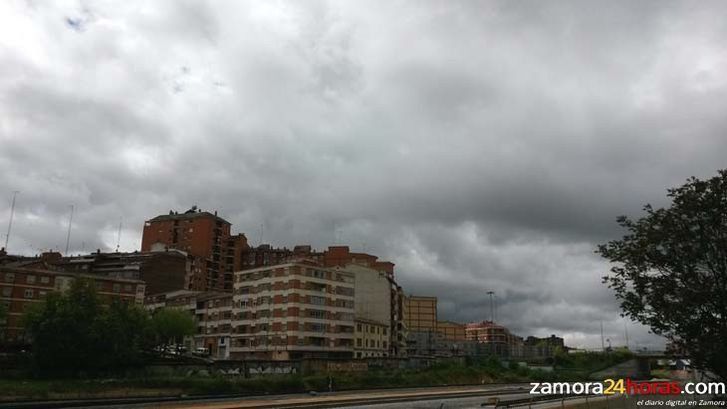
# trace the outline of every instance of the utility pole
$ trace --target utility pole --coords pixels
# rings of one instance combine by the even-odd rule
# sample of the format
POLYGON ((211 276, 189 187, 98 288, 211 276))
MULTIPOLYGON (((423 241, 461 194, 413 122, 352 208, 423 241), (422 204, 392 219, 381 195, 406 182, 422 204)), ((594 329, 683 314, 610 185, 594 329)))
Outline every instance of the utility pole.
POLYGON ((603 320, 601 320, 600 323, 601 341, 602 347, 602 351, 605 351, 604 333, 603 326, 603 320))
POLYGON ((12 200, 10 216, 7 233, 6 235, 6 239, 4 249, 5 247, 6 253, 8 250, 8 244, 13 220, 17 194, 21 192, 17 191, 13 191, 13 195, 12 200))
POLYGON ((494 291, 491 290, 486 293, 490 296, 490 302, 491 322, 494 323, 494 291))
POLYGON ((68 256, 69 248, 73 218, 74 212, 74 205, 72 204, 71 203, 70 208, 71 210, 69 219, 67 237, 64 256, 68 256))

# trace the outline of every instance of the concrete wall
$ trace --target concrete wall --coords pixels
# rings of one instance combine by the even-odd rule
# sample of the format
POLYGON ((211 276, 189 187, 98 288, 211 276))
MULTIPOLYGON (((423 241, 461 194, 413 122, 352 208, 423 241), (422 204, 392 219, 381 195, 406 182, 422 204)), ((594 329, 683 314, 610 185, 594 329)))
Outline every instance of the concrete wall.
POLYGON ((379 322, 391 326, 391 287, 386 275, 370 268, 352 264, 345 266, 345 270, 355 273, 355 311, 356 317, 379 322))

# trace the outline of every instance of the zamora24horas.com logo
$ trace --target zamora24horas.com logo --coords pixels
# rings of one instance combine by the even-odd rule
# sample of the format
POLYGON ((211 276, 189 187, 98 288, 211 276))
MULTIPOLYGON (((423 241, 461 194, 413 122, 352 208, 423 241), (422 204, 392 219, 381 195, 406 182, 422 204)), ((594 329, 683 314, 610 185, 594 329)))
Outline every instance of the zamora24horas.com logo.
POLYGON ((638 382, 627 379, 606 379, 602 382, 555 382, 531 383, 530 394, 556 394, 579 395, 612 395, 616 394, 639 395, 678 395, 682 394, 715 395, 725 395, 727 391, 726 383, 718 382, 708 383, 704 382, 694 383, 685 383, 682 387, 681 383, 670 381, 648 381, 638 382))

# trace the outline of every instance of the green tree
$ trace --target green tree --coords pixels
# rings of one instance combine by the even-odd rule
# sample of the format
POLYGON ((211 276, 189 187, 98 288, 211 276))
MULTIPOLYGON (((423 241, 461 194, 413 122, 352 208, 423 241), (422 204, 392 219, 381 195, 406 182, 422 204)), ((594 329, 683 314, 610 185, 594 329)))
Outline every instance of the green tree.
POLYGON ((667 208, 654 208, 648 204, 644 207, 645 215, 635 221, 623 215, 616 220, 627 232, 622 238, 599 246, 597 252, 614 264, 604 281, 614 290, 624 314, 649 326, 654 333, 665 336, 687 351, 696 366, 710 371, 723 379, 727 378, 727 170, 722 170, 714 177, 704 181, 691 177, 683 186, 667 190, 672 204, 667 208))
POLYGON ((159 342, 164 345, 169 345, 181 343, 184 337, 192 335, 196 332, 196 323, 194 317, 188 312, 183 310, 171 308, 163 308, 156 311, 153 315, 152 322, 153 328, 159 342))
POLYGON ((114 303, 108 306, 104 305, 96 291, 94 281, 77 279, 66 293, 52 293, 47 295, 43 303, 37 305, 26 313, 25 318, 26 331, 30 335, 32 343, 33 361, 35 369, 44 374, 55 374, 74 375, 84 372, 102 372, 118 370, 142 363, 141 352, 149 335, 150 321, 148 314, 137 306, 114 303))

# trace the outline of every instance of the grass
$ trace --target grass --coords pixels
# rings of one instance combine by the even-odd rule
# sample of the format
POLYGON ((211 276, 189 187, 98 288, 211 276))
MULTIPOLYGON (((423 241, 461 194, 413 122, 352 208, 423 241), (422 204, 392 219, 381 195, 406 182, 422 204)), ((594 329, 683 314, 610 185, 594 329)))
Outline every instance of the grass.
MULTIPOLYGON (((290 393, 328 390, 329 376, 324 374, 306 376, 296 375, 271 375, 255 378, 212 376, 138 376, 110 379, 0 379, 0 400, 9 401, 18 400, 71 399, 101 397, 105 398, 116 397, 233 394, 246 394, 250 395, 290 393)), ((541 381, 572 381, 585 379, 591 367, 599 367, 607 362, 598 357, 592 357, 591 362, 582 357, 566 363, 561 371, 549 372, 529 369, 513 363, 506 367, 495 359, 470 359, 466 364, 442 363, 420 370, 371 370, 367 372, 335 373, 331 375, 334 390, 372 389, 379 388, 438 386, 541 381)))

